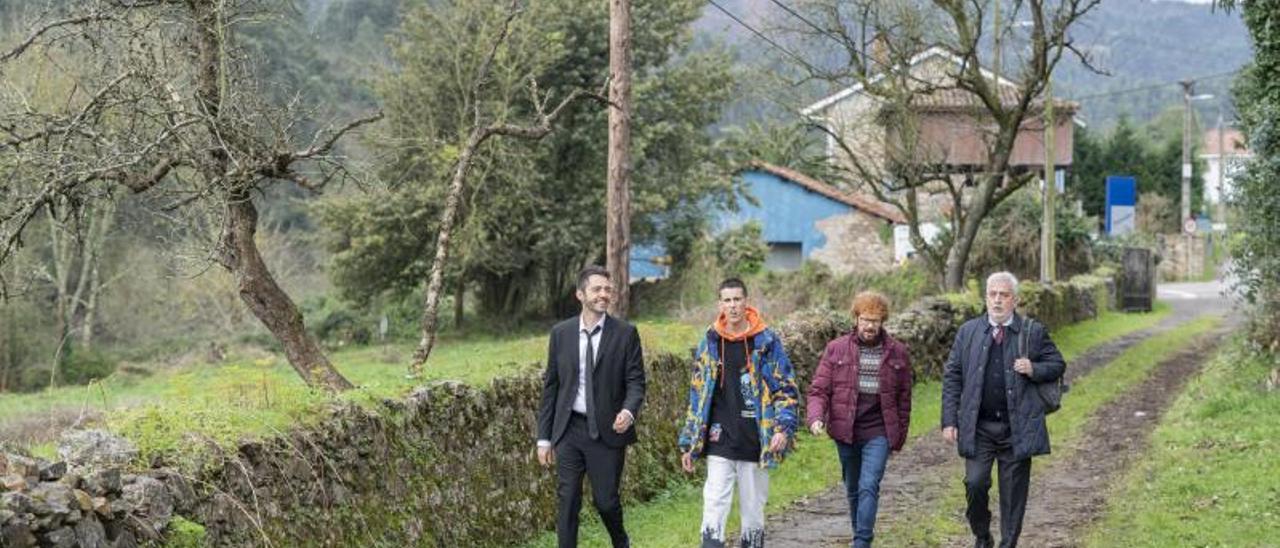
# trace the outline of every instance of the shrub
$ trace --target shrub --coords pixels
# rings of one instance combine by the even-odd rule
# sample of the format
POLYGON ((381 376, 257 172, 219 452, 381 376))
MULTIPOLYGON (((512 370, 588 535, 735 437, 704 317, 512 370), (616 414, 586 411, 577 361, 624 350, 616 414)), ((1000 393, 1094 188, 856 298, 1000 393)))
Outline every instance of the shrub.
POLYGON ((114 373, 116 366, 116 361, 100 351, 69 347, 63 357, 59 378, 59 383, 74 384, 85 384, 95 379, 102 379, 114 373))
MULTIPOLYGON (((1022 279, 1038 278, 1040 270, 1040 238, 1042 222, 1042 206, 1034 191, 1021 190, 1002 202, 990 215, 979 232, 971 251, 967 268, 970 275, 984 279, 988 273, 1004 270, 1010 271, 1022 279)), ((1073 206, 1060 199, 1055 204, 1055 222, 1058 280, 1090 271, 1093 265, 1093 258, 1090 231, 1091 221, 1078 213, 1073 206)))
POLYGON ((715 238, 713 248, 723 271, 730 274, 741 276, 746 276, 758 273, 762 270, 768 255, 768 247, 763 238, 763 228, 759 222, 752 220, 738 227, 724 231, 715 238))
POLYGON ((760 295, 770 313, 776 317, 789 314, 793 311, 816 307, 840 311, 847 311, 855 295, 861 291, 871 289, 885 294, 890 300, 892 309, 901 310, 921 297, 932 293, 937 287, 921 262, 911 262, 887 272, 852 273, 838 276, 826 264, 815 261, 806 261, 798 270, 787 272, 769 271, 755 280, 760 295))

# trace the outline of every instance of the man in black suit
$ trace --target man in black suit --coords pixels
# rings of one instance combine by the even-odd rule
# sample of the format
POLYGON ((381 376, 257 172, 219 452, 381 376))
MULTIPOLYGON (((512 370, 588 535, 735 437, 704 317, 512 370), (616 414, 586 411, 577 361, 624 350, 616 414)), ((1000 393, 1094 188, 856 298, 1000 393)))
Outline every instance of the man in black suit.
POLYGON ((619 489, 626 447, 636 440, 634 423, 644 399, 645 379, 640 338, 634 326, 605 314, 615 292, 608 271, 598 266, 589 266, 578 275, 576 296, 583 306, 581 314, 557 324, 551 331, 543 395, 538 419, 537 456, 543 466, 557 464, 558 486, 558 506, 557 529, 559 547, 568 548, 577 546, 583 473, 590 477, 593 500, 615 548, 629 547, 629 539, 625 531, 619 489))

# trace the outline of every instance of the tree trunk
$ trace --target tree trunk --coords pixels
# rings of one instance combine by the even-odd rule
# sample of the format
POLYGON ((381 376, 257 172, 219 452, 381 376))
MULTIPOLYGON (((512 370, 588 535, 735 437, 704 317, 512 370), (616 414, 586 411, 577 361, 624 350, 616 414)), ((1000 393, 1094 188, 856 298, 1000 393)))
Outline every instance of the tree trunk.
POLYGON ((0 394, 8 392, 8 378, 16 360, 15 343, 15 332, 16 316, 13 311, 13 307, 0 300, 0 308, 3 308, 6 318, 5 326, 0 326, 0 335, 5 343, 0 346, 0 362, 2 366, 0 370, 0 394))
MULTIPOLYGON (((552 131, 552 125, 567 105, 585 94, 580 90, 575 90, 549 113, 545 112, 541 103, 536 104, 539 124, 530 126, 517 126, 500 122, 485 127, 479 106, 472 105, 474 113, 473 126, 465 144, 461 149, 449 188, 437 238, 436 252, 424 298, 421 339, 409 367, 411 377, 420 374, 423 366, 429 357, 437 338, 439 304, 445 268, 448 260, 451 237, 459 215, 466 178, 478 149, 491 136, 505 136, 537 140, 552 131)), ((479 102, 483 84, 488 80, 489 67, 493 63, 500 46, 506 41, 511 22, 521 11, 519 0, 512 0, 507 18, 486 59, 482 64, 473 83, 473 97, 479 102)), ((531 89, 536 97, 538 92, 535 84, 531 89)))
POLYGON ((49 225, 51 250, 50 257, 52 263, 49 275, 55 290, 55 329, 57 344, 50 365, 49 388, 56 387, 57 377, 64 347, 70 334, 74 303, 70 294, 70 273, 74 259, 74 254, 65 232, 65 225, 58 220, 53 204, 48 204, 46 209, 49 225))
POLYGON ((610 0, 610 54, 609 111, 607 217, 606 265, 617 291, 609 313, 625 319, 630 305, 629 274, 631 199, 630 191, 631 165, 631 94, 632 82, 631 59, 631 17, 630 0, 610 0))
POLYGON ((106 244, 106 238, 113 224, 116 207, 114 202, 106 201, 93 209, 87 238, 83 239, 84 247, 82 257, 81 282, 77 289, 75 301, 83 311, 79 321, 80 344, 82 348, 89 348, 92 342, 93 326, 97 303, 97 297, 104 287, 100 277, 103 248, 106 244))
POLYGON ((306 331, 302 315, 288 295, 278 286, 258 251, 255 240, 258 213, 248 193, 228 199, 226 224, 219 243, 218 259, 234 276, 240 298, 281 344, 291 365, 308 385, 321 387, 334 391, 346 390, 353 387, 330 363, 314 338, 306 331))
POLYGON ((466 279, 460 276, 455 289, 454 312, 454 324, 455 328, 461 328, 463 324, 465 311, 464 302, 466 287, 466 279))
POLYGON ((429 357, 437 338, 439 306, 443 284, 444 270, 448 260, 452 233, 457 220, 466 176, 471 166, 474 153, 485 138, 484 129, 477 127, 472 132, 466 144, 461 151, 454 171, 445 203, 436 243, 435 254, 424 299, 420 341, 410 364, 409 373, 414 376, 421 374, 422 368, 429 357))
POLYGON ((947 254, 945 265, 944 283, 946 291, 953 292, 961 292, 965 290, 964 277, 969 251, 972 245, 972 239, 962 237, 954 241, 947 254))
POLYGON ((97 306, 97 298, 99 293, 102 289, 102 285, 100 279, 100 264, 95 256, 95 261, 90 274, 90 290, 87 301, 85 304, 81 330, 81 347, 86 349, 91 348, 94 331, 94 324, 97 306))
MULTIPOLYGON (((990 174, 981 179, 968 205, 963 204, 963 193, 954 201, 953 210, 958 219, 954 226, 956 237, 947 251, 944 266, 944 283, 946 291, 959 292, 965 290, 964 277, 971 250, 984 220, 995 207, 1008 196, 1010 191, 1006 186, 1006 173, 1009 168, 1010 153, 1021 125, 1020 117, 1017 122, 1002 123, 994 151, 988 158, 986 172, 990 174)), ((1015 192, 1022 184, 1015 184, 1015 192)))
MULTIPOLYGON (((314 338, 306 331, 302 315, 292 300, 277 283, 261 256, 255 241, 258 213, 252 201, 250 189, 230 189, 225 201, 226 219, 216 252, 217 260, 234 276, 239 297, 282 346, 290 364, 308 385, 336 391, 352 388, 352 384, 333 367, 314 338)), ((202 0, 188 3, 195 20, 195 97, 207 120, 211 135, 221 135, 217 123, 224 94, 222 36, 225 26, 217 1, 202 0)), ((230 169, 228 153, 216 143, 210 151, 211 161, 204 174, 209 184, 226 180, 230 169)))

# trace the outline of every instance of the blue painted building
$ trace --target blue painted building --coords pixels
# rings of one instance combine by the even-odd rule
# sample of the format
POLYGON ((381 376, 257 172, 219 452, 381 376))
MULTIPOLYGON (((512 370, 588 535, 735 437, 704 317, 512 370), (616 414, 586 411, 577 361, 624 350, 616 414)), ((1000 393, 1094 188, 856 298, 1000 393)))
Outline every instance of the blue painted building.
POLYGON ((630 258, 630 280, 649 279, 659 279, 668 277, 670 273, 668 268, 665 264, 666 251, 661 245, 651 244, 633 245, 630 258))
MULTIPOLYGON (((894 264, 892 225, 906 222, 901 213, 871 198, 842 191, 828 184, 793 170, 755 161, 749 167, 739 172, 745 191, 755 200, 740 199, 736 211, 718 211, 713 230, 718 232, 737 227, 754 220, 763 227, 763 237, 770 249, 765 268, 773 270, 797 269, 804 260, 815 260, 825 263, 838 273, 886 270, 894 264)), ((649 260, 664 254, 660 246, 637 246, 632 253, 632 277, 665 277, 665 269, 649 260)))

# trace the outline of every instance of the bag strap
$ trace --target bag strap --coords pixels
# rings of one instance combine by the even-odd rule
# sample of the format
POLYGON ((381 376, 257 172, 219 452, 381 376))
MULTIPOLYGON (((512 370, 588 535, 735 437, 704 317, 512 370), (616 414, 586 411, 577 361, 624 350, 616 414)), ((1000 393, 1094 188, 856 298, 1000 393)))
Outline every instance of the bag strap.
MULTIPOLYGON (((1019 337, 1019 353, 1022 357, 1029 358, 1029 339, 1032 326, 1036 325, 1035 321, 1028 317, 1024 317, 1024 322, 1019 337)), ((1065 382, 1064 377, 1060 375, 1053 383, 1061 387, 1065 387, 1065 382)))
POLYGON ((1024 317, 1024 321, 1019 334, 1019 355, 1023 358, 1029 358, 1029 339, 1031 327, 1036 323, 1030 317, 1024 317))

